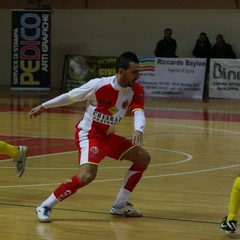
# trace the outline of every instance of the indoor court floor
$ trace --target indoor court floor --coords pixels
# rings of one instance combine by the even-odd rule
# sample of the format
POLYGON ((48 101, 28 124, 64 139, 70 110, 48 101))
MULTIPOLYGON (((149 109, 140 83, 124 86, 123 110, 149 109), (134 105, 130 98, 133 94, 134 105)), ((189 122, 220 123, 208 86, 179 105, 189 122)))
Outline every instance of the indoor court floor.
MULTIPOLYGON (((114 240, 215 240, 240 239, 240 228, 237 233, 227 235, 220 229, 219 224, 227 213, 230 193, 235 178, 240 172, 240 100, 214 99, 203 100, 189 99, 146 98, 145 110, 147 121, 144 138, 144 145, 153 158, 149 167, 132 195, 131 200, 135 208, 143 212, 144 216, 139 218, 114 217, 108 213, 122 183, 123 178, 129 166, 127 161, 120 162, 107 158, 100 165, 98 175, 95 181, 58 205, 52 211, 52 223, 40 223, 36 217, 35 210, 36 206, 48 197, 55 188, 78 171, 76 150, 74 140, 75 125, 84 112, 83 104, 76 104, 62 108, 52 109, 44 112, 41 116, 30 120, 28 114, 31 108, 59 94, 59 91, 43 92, 34 92, 11 91, 7 88, 1 88, 0 105, 0 140, 16 145, 29 145, 29 155, 25 172, 21 178, 16 177, 14 163, 6 156, 0 156, 0 227, 0 239, 13 240, 74 240, 80 239, 97 240, 101 239, 114 240)), ((127 117, 120 122, 116 132, 124 136, 131 137, 133 122, 132 117, 127 117)))

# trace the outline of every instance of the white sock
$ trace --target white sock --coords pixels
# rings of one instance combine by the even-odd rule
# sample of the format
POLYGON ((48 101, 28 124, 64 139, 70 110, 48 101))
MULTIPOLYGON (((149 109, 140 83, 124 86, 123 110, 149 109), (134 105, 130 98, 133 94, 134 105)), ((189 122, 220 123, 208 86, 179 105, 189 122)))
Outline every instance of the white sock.
POLYGON ((124 206, 128 200, 131 194, 131 192, 123 188, 121 188, 114 203, 114 205, 115 205, 120 208, 124 206))
POLYGON ((59 200, 55 197, 56 196, 52 193, 45 201, 40 204, 41 207, 48 206, 46 207, 53 208, 58 202, 59 204, 59 200))

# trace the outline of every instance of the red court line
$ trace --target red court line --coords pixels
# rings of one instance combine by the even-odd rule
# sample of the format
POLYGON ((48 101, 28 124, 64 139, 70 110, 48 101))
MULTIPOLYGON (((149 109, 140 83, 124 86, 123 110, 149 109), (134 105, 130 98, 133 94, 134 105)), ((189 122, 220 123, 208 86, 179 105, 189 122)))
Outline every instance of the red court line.
POLYGON ((176 119, 191 120, 213 121, 234 122, 240 122, 240 114, 226 113, 213 113, 204 111, 202 112, 185 111, 165 110, 146 110, 146 116, 150 118, 176 119))
MULTIPOLYGON (((149 108, 145 109, 146 116, 147 118, 180 119, 191 120, 214 121, 223 121, 236 122, 240 122, 240 114, 231 113, 223 112, 209 112, 205 109, 201 111, 201 108, 196 111, 174 110, 151 109, 149 108)), ((72 114, 74 111, 74 114, 79 113, 79 119, 82 115, 85 107, 67 106, 65 107, 56 108, 52 109, 49 109, 44 112, 49 113, 53 113, 72 114)), ((21 106, 17 104, 17 105, 12 106, 8 104, 0 104, 0 111, 11 111, 24 112, 28 113, 31 109, 31 107, 27 106, 21 106)))

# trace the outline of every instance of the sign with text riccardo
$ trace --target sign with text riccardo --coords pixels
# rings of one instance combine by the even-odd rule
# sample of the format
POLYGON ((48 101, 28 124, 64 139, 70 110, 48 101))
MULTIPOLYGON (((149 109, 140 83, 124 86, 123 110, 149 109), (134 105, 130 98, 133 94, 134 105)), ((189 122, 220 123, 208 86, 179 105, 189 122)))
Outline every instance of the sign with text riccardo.
MULTIPOLYGON (((185 58, 167 59, 168 58, 161 59, 150 57, 138 56, 140 65, 139 79, 139 83, 143 86, 146 96, 155 97, 175 97, 198 98, 202 98, 206 64, 206 59, 185 58)), ((106 76, 110 76, 116 74, 115 69, 115 65, 116 57, 107 56, 103 57, 99 56, 66 55, 64 65, 62 84, 62 92, 67 92, 74 88, 79 87, 91 79, 106 76)))
POLYGON ((194 58, 155 58, 155 63, 154 76, 143 84, 145 91, 146 96, 161 97, 171 97, 194 98, 202 98, 203 94, 204 83, 206 67, 206 59, 194 58))
POLYGON ((50 88, 50 39, 51 17, 51 12, 47 10, 32 11, 18 10, 12 10, 12 54, 11 83, 12 89, 24 89, 28 90, 32 89, 43 90, 50 88))
POLYGON ((209 83, 209 97, 216 98, 217 98, 240 99, 240 59, 211 59, 210 62, 209 83))

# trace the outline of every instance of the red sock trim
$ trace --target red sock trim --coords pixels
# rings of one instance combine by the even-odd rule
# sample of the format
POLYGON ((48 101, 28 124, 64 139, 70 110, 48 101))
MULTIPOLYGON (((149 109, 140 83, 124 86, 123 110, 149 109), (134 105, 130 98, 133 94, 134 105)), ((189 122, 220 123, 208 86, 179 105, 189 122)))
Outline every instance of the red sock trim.
POLYGON ((125 178, 126 183, 125 184, 124 188, 131 192, 132 192, 135 187, 142 177, 143 172, 147 169, 146 168, 145 166, 133 164, 128 171, 128 172, 125 178))
POLYGON ((62 201, 75 193, 78 189, 82 187, 82 184, 81 184, 77 175, 75 175, 69 180, 68 180, 60 185, 54 192, 55 197, 60 201, 62 201))

